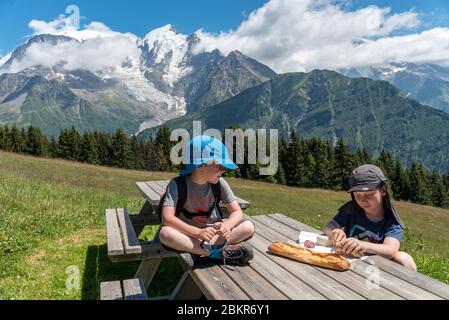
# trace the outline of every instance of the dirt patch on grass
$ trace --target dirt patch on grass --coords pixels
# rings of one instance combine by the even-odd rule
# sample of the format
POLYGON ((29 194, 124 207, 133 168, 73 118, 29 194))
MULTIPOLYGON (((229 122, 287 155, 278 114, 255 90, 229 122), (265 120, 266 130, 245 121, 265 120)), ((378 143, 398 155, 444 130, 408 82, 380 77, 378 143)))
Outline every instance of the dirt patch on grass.
POLYGON ((42 259, 46 256, 46 252, 43 250, 39 250, 36 254, 28 258, 28 263, 33 266, 37 266, 43 262, 42 259))

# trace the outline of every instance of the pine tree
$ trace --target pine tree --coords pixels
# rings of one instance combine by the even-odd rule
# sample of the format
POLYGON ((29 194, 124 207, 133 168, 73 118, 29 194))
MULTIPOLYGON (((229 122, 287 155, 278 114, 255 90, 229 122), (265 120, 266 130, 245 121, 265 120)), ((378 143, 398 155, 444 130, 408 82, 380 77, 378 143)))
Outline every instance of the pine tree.
POLYGON ((100 165, 105 166, 111 166, 112 160, 112 148, 111 139, 112 141, 110 134, 106 133, 101 133, 94 131, 94 136, 97 142, 98 154, 99 161, 100 165))
POLYGON ((172 148, 175 144, 170 141, 170 131, 168 126, 163 125, 158 129, 154 142, 154 161, 157 171, 172 171, 175 169, 170 159, 170 153, 172 148))
POLYGON ((56 139, 53 135, 50 139, 49 143, 48 152, 49 157, 56 158, 59 156, 58 153, 58 144, 56 139))
POLYGON ((407 194, 408 190, 408 179, 406 171, 403 166, 401 161, 397 160, 396 160, 393 177, 390 181, 392 183, 390 183, 393 194, 394 199, 402 199, 406 200, 408 196, 407 194))
POLYGON ((445 191, 448 192, 449 192, 449 172, 445 175, 444 175, 443 179, 443 183, 445 187, 445 191))
POLYGON ((284 185, 286 184, 286 177, 284 167, 285 169, 285 164, 287 160, 287 154, 288 144, 285 139, 281 137, 279 140, 278 145, 278 170, 276 174, 275 175, 276 183, 284 185))
POLYGON ((2 132, 2 139, 1 143, 2 147, 3 150, 8 152, 12 151, 12 143, 10 131, 8 125, 5 125, 2 132))
POLYGON ((5 130, 3 126, 0 126, 0 150, 4 150, 4 144, 5 130))
POLYGON ((430 175, 429 181, 430 195, 430 200, 432 205, 435 206, 440 207, 442 206, 445 199, 446 194, 443 182, 441 177, 438 172, 434 170, 430 175))
POLYGON ((429 191, 428 185, 429 185, 427 180, 428 178, 425 170, 423 166, 413 161, 413 162, 410 168, 409 179, 410 177, 410 201, 421 204, 431 204, 430 189, 429 191))
POLYGON ((290 141, 287 149, 286 156, 287 159, 284 167, 287 184, 293 186, 302 186, 303 177, 304 169, 303 153, 304 147, 302 142, 298 138, 296 131, 293 130, 290 135, 290 141))
POLYGON ((58 144, 58 157, 68 160, 77 161, 80 159, 81 143, 81 137, 74 127, 70 129, 62 129, 59 137, 58 144))
POLYGON ((46 149, 48 145, 48 140, 46 144, 46 136, 44 136, 40 130, 40 129, 30 126, 27 131, 26 142, 26 148, 25 148, 27 153, 32 155, 43 156, 47 154, 46 149))
POLYGON ((332 146, 326 141, 318 138, 313 152, 315 161, 315 169, 313 172, 313 187, 329 189, 332 188, 333 164, 334 163, 332 146))
POLYGON ((96 139, 94 134, 93 133, 85 132, 83 135, 81 144, 80 157, 80 161, 91 164, 99 164, 98 149, 98 147, 96 139))
POLYGON ((154 151, 154 143, 152 137, 150 137, 145 143, 145 170, 151 171, 155 171, 155 167, 154 158, 155 160, 154 151))
POLYGON ((391 153, 383 149, 382 150, 378 160, 378 164, 386 176, 386 177, 389 181, 394 180, 395 167, 393 159, 391 153))
POLYGON ((358 167, 362 165, 372 163, 373 161, 366 148, 359 148, 356 150, 355 157, 355 167, 358 167))
POLYGON ((19 130, 16 126, 17 125, 13 125, 10 132, 11 136, 11 151, 14 152, 23 153, 21 152, 26 152, 26 135, 22 134, 24 133, 23 129, 19 130))
POLYGON ((143 147, 144 147, 139 141, 135 135, 132 135, 130 140, 131 152, 131 159, 130 164, 131 168, 140 170, 144 169, 144 151, 143 147))
POLYGON ((131 147, 130 142, 128 137, 125 133, 123 129, 117 129, 115 133, 112 138, 111 145, 112 154, 111 165, 116 167, 123 168, 129 168, 131 164, 132 156, 131 147))
POLYGON ((335 167, 334 174, 334 179, 336 188, 340 190, 349 190, 349 176, 354 168, 355 169, 354 159, 350 151, 348 146, 343 139, 339 139, 334 150, 334 164, 335 162, 334 169, 335 167))

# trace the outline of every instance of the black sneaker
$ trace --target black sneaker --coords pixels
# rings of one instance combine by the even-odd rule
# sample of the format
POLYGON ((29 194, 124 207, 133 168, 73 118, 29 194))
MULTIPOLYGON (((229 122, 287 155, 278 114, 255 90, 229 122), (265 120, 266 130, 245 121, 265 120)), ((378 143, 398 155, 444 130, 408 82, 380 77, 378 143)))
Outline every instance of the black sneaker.
POLYGON ((254 255, 253 248, 247 243, 245 242, 238 245, 227 245, 225 249, 222 251, 222 255, 224 264, 240 265, 245 264, 249 261, 253 259, 254 255))

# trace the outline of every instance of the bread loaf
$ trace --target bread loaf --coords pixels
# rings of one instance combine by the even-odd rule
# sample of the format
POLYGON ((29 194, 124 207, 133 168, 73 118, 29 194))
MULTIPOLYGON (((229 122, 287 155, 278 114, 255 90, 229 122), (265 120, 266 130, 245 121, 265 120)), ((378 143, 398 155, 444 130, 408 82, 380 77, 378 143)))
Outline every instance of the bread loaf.
POLYGON ((275 242, 270 244, 268 248, 269 252, 305 263, 335 270, 342 271, 348 270, 350 268, 350 264, 348 260, 342 256, 334 253, 316 253, 308 249, 301 247, 297 245, 280 242, 275 242))

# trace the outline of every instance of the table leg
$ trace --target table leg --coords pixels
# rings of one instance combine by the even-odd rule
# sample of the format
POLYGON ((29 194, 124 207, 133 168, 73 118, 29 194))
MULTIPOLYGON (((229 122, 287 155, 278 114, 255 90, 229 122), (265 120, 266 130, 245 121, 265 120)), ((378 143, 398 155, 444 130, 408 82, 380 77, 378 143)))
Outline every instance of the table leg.
POLYGON ((149 286, 162 260, 162 258, 157 258, 155 259, 143 260, 140 265, 134 277, 137 278, 143 278, 146 290, 149 286))
POLYGON ((138 214, 141 215, 149 215, 156 214, 156 212, 154 212, 152 205, 147 201, 146 200, 143 206, 138 214))
POLYGON ((199 300, 203 296, 202 292, 188 272, 185 272, 171 295, 170 300, 199 300))

